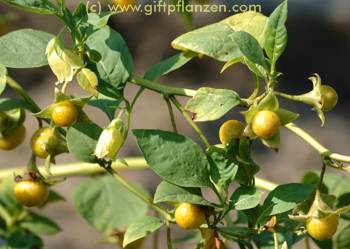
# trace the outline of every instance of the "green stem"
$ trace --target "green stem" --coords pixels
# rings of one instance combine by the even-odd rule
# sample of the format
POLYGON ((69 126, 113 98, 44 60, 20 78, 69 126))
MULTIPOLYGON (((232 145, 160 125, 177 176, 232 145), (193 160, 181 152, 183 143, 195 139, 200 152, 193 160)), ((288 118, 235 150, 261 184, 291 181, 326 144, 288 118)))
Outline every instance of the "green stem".
POLYGON ((148 196, 142 192, 140 191, 132 185, 126 180, 117 173, 113 169, 109 170, 107 169, 108 172, 118 181, 129 191, 138 197, 146 203, 151 207, 162 215, 163 215, 165 219, 169 220, 171 218, 170 217, 166 209, 161 206, 158 205, 153 203, 153 199, 148 196))
POLYGON ((328 149, 321 144, 314 138, 308 133, 293 123, 291 123, 284 126, 293 132, 304 140, 309 144, 317 151, 318 151, 321 156, 326 156, 331 159, 338 161, 349 163, 350 163, 350 156, 333 153, 328 149))
POLYGON ((169 222, 167 222, 166 227, 166 231, 167 243, 167 247, 168 249, 172 249, 173 248, 172 246, 171 231, 169 222))
POLYGON ((176 125, 176 122, 175 121, 173 109, 170 101, 168 97, 164 96, 164 98, 166 102, 168 109, 171 121, 171 122, 174 132, 178 132, 176 125))
POLYGON ((9 76, 7 76, 7 84, 13 89, 29 104, 30 104, 34 112, 40 112, 41 109, 40 108, 35 102, 27 93, 18 82, 17 82, 12 78, 9 76))
POLYGON ((322 163, 322 168, 319 181, 318 186, 318 190, 321 191, 322 186, 324 178, 324 177, 326 170, 326 165, 323 161, 322 163))
POLYGON ((182 114, 191 127, 193 128, 200 138, 204 144, 207 149, 210 145, 207 139, 197 124, 193 121, 191 117, 182 106, 174 96, 171 96, 170 99, 174 104, 176 107, 182 114))
MULTIPOLYGON (((97 164, 82 163, 80 162, 78 163, 74 163, 60 164, 52 165, 51 170, 51 177, 54 178, 70 177, 79 176, 90 176, 103 174, 107 171, 99 165, 97 164)), ((125 158, 127 165, 121 162, 117 161, 113 162, 111 166, 113 170, 135 170, 150 169, 145 159, 141 157, 132 157, 130 158, 125 158)), ((21 174, 26 171, 26 167, 13 167, 9 168, 0 170, 0 180, 9 177, 13 176, 15 174, 21 174)), ((258 177, 255 177, 255 186, 259 188, 267 191, 271 191, 277 186, 276 184, 258 177)), ((42 166, 38 168, 41 173, 46 169, 42 166)))
POLYGON ((158 83, 151 81, 135 75, 132 75, 129 81, 132 83, 151 90, 158 92, 168 96, 175 95, 181 96, 192 97, 195 95, 196 91, 191 89, 186 89, 182 88, 172 87, 158 83))
POLYGON ((136 94, 135 95, 134 99, 132 101, 131 105, 131 109, 132 111, 134 107, 137 101, 137 100, 141 95, 144 91, 145 88, 144 87, 140 87, 136 94))
POLYGON ((306 236, 304 238, 305 245, 305 249, 311 249, 309 238, 310 237, 306 236))
POLYGON ((278 235, 275 231, 273 234, 274 240, 274 249, 279 249, 278 235))

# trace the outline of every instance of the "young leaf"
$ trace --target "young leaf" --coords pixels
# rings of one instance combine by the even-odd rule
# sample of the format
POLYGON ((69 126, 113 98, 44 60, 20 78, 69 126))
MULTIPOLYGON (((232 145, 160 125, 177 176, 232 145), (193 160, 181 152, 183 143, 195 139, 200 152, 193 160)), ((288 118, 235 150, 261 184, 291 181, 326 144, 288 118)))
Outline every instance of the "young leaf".
POLYGON ((298 120, 299 114, 292 112, 282 108, 281 108, 277 111, 277 115, 278 115, 282 126, 283 126, 289 123, 294 122, 297 118, 298 120))
POLYGON ((32 68, 44 66, 48 64, 47 59, 45 52, 47 46, 49 42, 53 37, 51 34, 41 31, 29 29, 20 29, 0 37, 0 63, 6 67, 13 68, 32 68))
POLYGON ((249 60, 254 63, 262 66, 266 69, 268 69, 268 65, 263 53, 263 51, 258 42, 253 36, 246 32, 240 31, 233 34, 233 38, 235 42, 238 46, 243 55, 249 60))
POLYGON ((285 26, 285 23, 287 19, 288 11, 287 9, 288 1, 286 0, 280 4, 274 11, 271 15, 268 20, 266 29, 265 34, 266 39, 264 48, 268 56, 271 60, 273 65, 274 65, 284 51, 287 44, 287 30, 285 26))
POLYGON ((262 197, 262 192, 254 187, 249 187, 241 186, 232 194, 231 198, 230 207, 233 209, 240 210, 244 210, 253 208, 259 205, 261 197, 262 197))
POLYGON ((123 242, 123 247, 126 248, 126 246, 133 242, 137 240, 145 237, 156 231, 164 225, 164 223, 160 218, 154 217, 146 216, 142 218, 131 224, 126 231, 123 242))
POLYGON ((155 80, 159 77, 167 74, 181 67, 187 63, 197 55, 193 53, 178 53, 156 64, 149 69, 145 74, 144 78, 150 80, 155 80))
POLYGON ((75 124, 69 128, 66 136, 68 149, 78 160, 85 162, 93 163, 96 162, 96 158, 94 155, 95 148, 99 137, 102 131, 100 127, 93 123, 84 123, 80 122, 75 124))
POLYGON ((124 84, 131 74, 133 66, 133 60, 126 43, 120 34, 107 26, 91 34, 86 42, 87 46, 91 49, 97 51, 101 55, 101 59, 96 65, 99 76, 101 79, 119 89, 123 89, 124 84))
POLYGON ((79 72, 76 76, 77 81, 81 88, 93 95, 96 96, 99 94, 97 90, 98 83, 98 79, 95 73, 89 69, 87 68, 83 68, 83 69, 79 71, 79 72))
POLYGON ((5 2, 11 5, 22 8, 28 11, 41 14, 56 14, 57 10, 57 7, 52 3, 48 0, 37 0, 33 1, 23 0, 2 0, 5 2))
POLYGON ((184 202, 200 205, 207 206, 211 206, 211 205, 208 201, 203 198, 201 192, 199 188, 185 188, 174 185, 165 181, 162 181, 158 186, 155 193, 154 198, 154 203, 167 202, 177 203, 184 202))
POLYGON ((194 97, 190 99, 186 105, 185 109, 195 114, 194 121, 211 121, 219 119, 233 108, 237 106, 241 103, 241 99, 237 93, 231 90, 219 89, 210 88, 206 87, 201 87, 196 93, 194 97))
POLYGON ((86 22, 94 26, 94 28, 99 29, 100 29, 107 25, 108 22, 111 16, 112 16, 116 13, 112 12, 103 12, 100 14, 92 13, 88 13, 86 22))
POLYGON ((147 162, 154 171, 157 174, 165 180, 173 184, 184 187, 208 187, 212 186, 209 176, 209 163, 205 155, 200 146, 190 139, 182 135, 172 132, 157 130, 132 130, 137 139, 138 144, 147 162))
POLYGON ((136 196, 132 194, 111 176, 105 176, 100 178, 87 180, 81 183, 74 192, 73 196, 74 200, 74 206, 78 213, 99 231, 109 234, 115 229, 125 230, 132 223, 146 215, 148 208, 146 204, 136 196))
POLYGON ((33 233, 39 235, 52 235, 56 234, 61 231, 61 228, 52 220, 46 217, 37 214, 33 212, 31 212, 22 222, 21 220, 20 226, 27 229, 33 233))
POLYGON ((262 207, 263 213, 260 215, 259 220, 260 221, 264 218, 270 216, 286 212, 296 207, 300 203, 307 199, 315 189, 315 185, 296 183, 287 184, 281 185, 274 189, 266 198, 262 207))

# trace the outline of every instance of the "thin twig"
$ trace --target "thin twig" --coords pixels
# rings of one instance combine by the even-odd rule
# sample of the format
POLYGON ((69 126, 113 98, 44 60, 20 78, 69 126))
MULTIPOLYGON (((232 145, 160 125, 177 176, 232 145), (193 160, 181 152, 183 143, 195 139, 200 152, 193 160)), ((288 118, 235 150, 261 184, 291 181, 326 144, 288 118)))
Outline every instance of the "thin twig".
POLYGON ((170 101, 168 97, 164 96, 165 101, 166 101, 170 117, 172 126, 174 131, 174 132, 178 132, 175 120, 174 115, 173 109, 170 101))

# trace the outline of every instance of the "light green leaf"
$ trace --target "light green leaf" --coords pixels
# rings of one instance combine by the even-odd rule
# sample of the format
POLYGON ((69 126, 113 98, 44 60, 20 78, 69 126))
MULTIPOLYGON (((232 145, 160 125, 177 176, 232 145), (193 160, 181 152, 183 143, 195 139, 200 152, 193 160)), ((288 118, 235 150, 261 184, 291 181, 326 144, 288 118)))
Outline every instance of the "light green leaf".
POLYGON ((167 74, 181 67, 187 63, 197 55, 193 53, 178 53, 156 64, 149 69, 146 73, 144 77, 146 79, 151 80, 155 80, 159 77, 167 74))
POLYGON ((237 93, 231 90, 219 89, 205 87, 201 87, 196 93, 194 97, 190 99, 186 105, 185 109, 195 114, 194 121, 211 121, 219 119, 233 108, 237 106, 241 103, 241 99, 237 93))
POLYGON ((346 249, 350 248, 350 239, 349 241, 350 235, 350 225, 347 225, 344 229, 340 231, 335 240, 336 245, 335 248, 340 249, 346 249))
POLYGON ((277 61, 284 51, 286 47, 288 38, 287 35, 287 30, 285 26, 285 23, 287 19, 288 11, 287 9, 288 5, 288 1, 286 0, 279 5, 274 11, 269 18, 267 24, 265 35, 266 38, 264 47, 268 56, 271 60, 273 65, 277 61))
POLYGON ((99 94, 97 90, 98 84, 98 79, 95 73, 89 69, 87 68, 83 68, 76 76, 77 81, 81 88, 93 95, 96 96, 99 94))
POLYGON ((120 183, 110 176, 105 176, 100 178, 87 180, 81 183, 74 192, 73 196, 74 198, 74 206, 78 213, 94 227, 98 230, 106 234, 110 234, 113 230, 117 229, 124 230, 131 224, 146 215, 148 208, 146 204, 136 196, 132 194, 120 183))
POLYGON ((101 14, 93 13, 88 13, 87 18, 87 23, 91 24, 92 25, 97 29, 100 29, 107 25, 108 22, 111 16, 112 16, 116 13, 112 12, 102 12, 101 14))
POLYGON ((27 229, 35 234, 40 235, 52 235, 56 234, 61 231, 61 228, 52 220, 46 217, 40 215, 33 212, 31 212, 20 224, 20 226, 27 229))
POLYGON ((165 181, 163 181, 158 185, 154 198, 154 203, 166 202, 175 203, 185 202, 194 204, 207 206, 211 206, 211 205, 208 201, 203 198, 201 192, 199 188, 185 188, 174 185, 165 181))
POLYGON ((184 187, 212 187, 209 176, 209 163, 205 155, 200 146, 190 139, 182 135, 172 132, 157 130, 132 130, 137 139, 138 144, 148 164, 155 172, 157 174, 165 180, 173 184, 184 187))
POLYGON ((262 197, 262 192, 254 187, 251 187, 241 186, 232 194, 231 199, 230 207, 237 210, 244 210, 253 208, 259 205, 261 197, 262 197))
POLYGON ((131 74, 133 66, 132 58, 126 43, 120 34, 107 26, 91 34, 86 42, 87 46, 91 49, 97 51, 101 56, 101 58, 96 65, 98 73, 100 78, 110 84, 119 89, 123 89, 125 83, 131 74))
POLYGON ((55 5, 48 0, 1 0, 8 4, 25 9, 25 10, 30 11, 35 13, 44 14, 55 14, 57 11, 57 9, 55 5))
POLYGON ((0 64, 0 95, 2 94, 6 87, 7 79, 7 70, 5 66, 4 68, 4 66, 0 64))
POLYGON ((154 217, 146 216, 142 218, 131 224, 126 231, 123 242, 123 246, 124 248, 131 243, 137 240, 145 237, 156 231, 164 225, 164 223, 160 218, 154 217))
POLYGON ((51 34, 41 31, 29 29, 20 29, 0 37, 0 63, 6 67, 13 68, 32 68, 44 66, 48 64, 45 52, 48 43, 53 37, 51 34))
POLYGON ((283 126, 289 123, 294 122, 297 118, 298 120, 299 114, 292 112, 282 108, 281 108, 277 111, 277 115, 278 115, 282 126, 283 126))
POLYGON ((263 32, 264 31, 267 19, 264 15, 254 12, 246 12, 235 15, 217 23, 211 24, 184 34, 175 39, 172 43, 173 48, 183 51, 191 51, 201 55, 206 55, 219 61, 226 62, 242 57, 242 54, 233 39, 233 34, 237 31, 244 31, 249 33, 256 39, 257 39, 262 47, 264 41, 263 32))

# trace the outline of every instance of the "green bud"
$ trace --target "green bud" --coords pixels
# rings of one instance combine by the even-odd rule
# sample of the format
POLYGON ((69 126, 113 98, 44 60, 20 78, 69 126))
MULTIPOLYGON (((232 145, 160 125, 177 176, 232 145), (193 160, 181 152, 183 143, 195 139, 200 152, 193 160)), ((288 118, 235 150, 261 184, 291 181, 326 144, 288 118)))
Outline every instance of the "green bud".
POLYGON ((63 44, 59 39, 60 38, 54 37, 48 44, 46 51, 48 62, 53 72, 56 76, 58 80, 58 83, 68 82, 72 81, 73 78, 77 71, 81 69, 84 65, 83 59, 72 50, 65 48, 63 44))
POLYGON ((116 118, 110 123, 106 129, 104 129, 100 136, 97 144, 95 149, 95 153, 96 157, 100 159, 107 158, 111 160, 115 159, 120 149, 124 143, 126 136, 126 130, 123 122, 120 118, 116 118))

